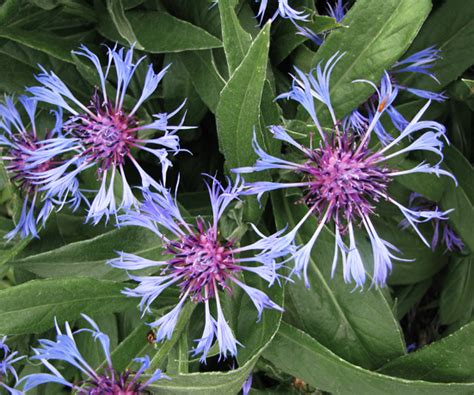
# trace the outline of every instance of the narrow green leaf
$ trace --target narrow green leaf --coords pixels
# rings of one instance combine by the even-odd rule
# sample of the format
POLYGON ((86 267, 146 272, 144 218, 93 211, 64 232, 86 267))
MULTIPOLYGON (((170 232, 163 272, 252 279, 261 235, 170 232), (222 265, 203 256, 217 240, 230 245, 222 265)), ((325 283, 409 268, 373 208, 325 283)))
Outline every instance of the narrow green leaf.
POLYGON ((215 113, 218 105, 220 92, 221 92, 225 85, 225 81, 218 71, 214 61, 213 55, 211 50, 205 50, 201 51, 190 51, 179 54, 185 66, 188 73, 191 77, 191 80, 195 89, 203 101, 213 113, 215 113))
POLYGON ((189 320, 186 326, 174 347, 170 351, 168 354, 168 359, 167 363, 166 372, 170 374, 176 374, 189 373, 188 359, 189 356, 190 346, 188 343, 188 338, 189 320))
POLYGON ((125 296, 120 293, 124 285, 110 281, 98 280, 90 278, 75 278, 73 279, 59 279, 35 280, 10 288, 0 291, 0 333, 4 333, 20 335, 21 334, 40 333, 54 326, 54 317, 60 323, 77 318, 81 313, 88 314, 100 314, 120 312, 130 308, 135 308, 136 300, 125 296))
MULTIPOLYGON (((349 27, 331 32, 313 59, 313 66, 322 61, 326 61, 337 52, 346 54, 334 69, 331 76, 330 91, 332 103, 338 119, 347 114, 359 105, 374 91, 368 84, 351 82, 357 79, 366 79, 377 83, 385 70, 389 68, 407 49, 415 37, 431 8, 431 0, 388 0, 382 2, 378 0, 360 0, 355 3, 341 23, 349 27)), ((325 125, 333 124, 326 110, 321 116, 321 122, 325 125)))
POLYGON ((133 227, 123 227, 99 235, 92 238, 76 242, 45 252, 29 256, 23 259, 13 262, 14 266, 28 271, 42 277, 56 278, 73 277, 90 277, 114 280, 127 280, 127 275, 123 270, 115 269, 105 263, 109 259, 117 258, 117 251, 124 251, 159 260, 162 250, 162 244, 152 232, 143 228, 133 227))
MULTIPOLYGON (((180 52, 190 50, 197 50, 215 48, 223 46, 221 41, 204 30, 188 22, 178 19, 171 15, 164 12, 142 11, 127 11, 125 15, 136 37, 146 51, 152 53, 180 52)), ((103 17, 100 22, 98 29, 100 33, 110 40, 119 42, 127 46, 127 44, 119 33, 115 27, 114 23, 110 17, 103 17)))
POLYGON ((474 382, 474 345, 472 341, 474 334, 474 321, 452 334, 417 351, 392 361, 379 370, 380 373, 392 376, 415 380, 421 379, 428 381, 448 383, 453 382, 463 382, 470 383, 474 382))
POLYGON ((428 77, 413 73, 407 73, 400 83, 422 89, 440 91, 459 76, 465 70, 474 63, 474 14, 474 7, 469 5, 463 0, 452 0, 444 2, 430 15, 410 49, 408 55, 432 46, 441 50, 441 59, 437 60, 433 68, 429 70, 435 74, 440 83, 428 77))
POLYGON ((134 32, 132 27, 125 14, 124 7, 121 0, 107 0, 107 9, 117 30, 123 39, 127 41, 130 46, 134 44, 136 48, 141 50, 144 49, 137 39, 134 32))
POLYGON ((426 381, 401 379, 366 370, 342 359, 307 334, 283 322, 276 337, 264 353, 264 357, 269 360, 278 368, 304 381, 321 390, 330 392, 335 395, 345 395, 360 394, 369 395, 409 393, 411 395, 431 395, 435 393, 446 395, 468 395, 474 391, 474 384, 452 383, 434 383, 426 381))
POLYGON ((174 347, 181 337, 187 325, 196 306, 196 304, 192 302, 188 301, 183 307, 180 314, 174 330, 171 340, 166 340, 162 343, 157 345, 157 350, 150 362, 149 371, 152 372, 159 367, 168 355, 172 348, 174 347))
POLYGON ((227 168, 233 168, 253 164, 257 158, 252 148, 253 129, 259 127, 260 107, 261 100, 266 74, 267 61, 270 31, 270 27, 268 23, 253 43, 246 56, 221 93, 221 97, 216 112, 216 118, 221 149, 226 159, 227 168))
POLYGON ((14 17, 20 11, 21 7, 21 0, 6 0, 0 7, 0 23, 4 24, 14 17))
MULTIPOLYGON (((132 332, 112 351, 111 356, 114 368, 118 371, 123 371, 133 363, 133 359, 139 356, 149 355, 149 356, 153 355, 154 347, 147 341, 147 336, 150 331, 150 327, 144 324, 136 327, 136 329, 132 332)), ((102 364, 104 366, 106 362, 105 360, 102 364)))
POLYGON ((446 275, 441 294, 439 310, 441 323, 445 325, 451 324, 461 319, 467 313, 474 311, 474 256, 458 257, 454 259, 446 275))
POLYGON ((41 51, 58 59, 65 62, 73 63, 71 52, 77 45, 73 42, 51 33, 44 31, 34 30, 36 31, 29 31, 16 28, 4 27, 0 29, 0 37, 2 37, 19 43, 35 50, 41 51))
POLYGON ((221 21, 223 42, 229 70, 229 74, 232 75, 236 69, 241 63, 248 51, 252 42, 252 38, 250 34, 245 31, 241 26, 234 10, 233 0, 220 0, 218 4, 219 4, 220 15, 221 21))

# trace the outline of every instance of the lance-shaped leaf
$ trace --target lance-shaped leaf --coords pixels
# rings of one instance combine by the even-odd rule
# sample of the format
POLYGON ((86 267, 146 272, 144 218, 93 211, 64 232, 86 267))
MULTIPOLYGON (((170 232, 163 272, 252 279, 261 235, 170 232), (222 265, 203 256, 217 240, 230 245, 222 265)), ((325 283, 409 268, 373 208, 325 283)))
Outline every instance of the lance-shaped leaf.
MULTIPOLYGON (((427 0, 388 0, 383 2, 376 0, 360 0, 355 3, 341 23, 347 27, 332 32, 318 51, 313 61, 313 66, 322 61, 327 61, 332 55, 338 51, 345 54, 332 73, 330 89, 332 103, 336 113, 339 118, 347 114, 368 98, 373 89, 365 83, 351 83, 357 79, 367 79, 377 83, 380 79, 384 70, 389 68, 406 50, 412 42, 431 9, 431 2, 427 0)), ((329 115, 325 111, 321 116, 322 124, 331 124, 329 115)))

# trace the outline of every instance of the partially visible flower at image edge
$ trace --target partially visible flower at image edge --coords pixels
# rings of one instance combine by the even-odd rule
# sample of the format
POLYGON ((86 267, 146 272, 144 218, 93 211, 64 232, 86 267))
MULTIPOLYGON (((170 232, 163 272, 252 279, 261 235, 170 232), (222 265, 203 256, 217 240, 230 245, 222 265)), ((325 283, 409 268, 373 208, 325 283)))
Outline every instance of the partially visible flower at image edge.
POLYGON ((259 158, 254 166, 234 169, 235 173, 250 173, 272 169, 290 171, 300 176, 300 181, 291 183, 281 182, 256 182, 248 184, 245 193, 261 195, 272 190, 291 188, 300 188, 303 192, 302 202, 310 209, 293 229, 275 243, 275 249, 283 248, 293 242, 303 223, 311 216, 317 216, 319 223, 310 240, 293 254, 294 266, 293 272, 299 275, 302 271, 308 288, 307 268, 311 252, 323 227, 332 220, 334 224, 335 246, 332 270, 334 274, 340 253, 342 260, 344 281, 349 282, 354 281, 361 289, 366 281, 366 273, 361 255, 357 247, 354 226, 359 225, 365 229, 370 240, 374 262, 372 285, 383 287, 392 268, 392 260, 404 260, 394 254, 400 252, 396 247, 379 236, 370 218, 376 211, 376 203, 382 199, 395 205, 426 245, 431 246, 416 225, 435 219, 445 219, 450 210, 442 212, 438 210, 417 210, 406 207, 389 195, 388 186, 394 178, 408 174, 423 173, 455 177, 441 168, 439 162, 433 165, 423 161, 409 170, 399 170, 391 168, 387 161, 400 155, 414 151, 429 151, 442 158, 443 139, 447 140, 444 126, 437 122, 420 120, 430 104, 429 100, 400 134, 384 147, 373 151, 369 146, 372 134, 380 118, 396 97, 398 89, 392 85, 389 75, 385 73, 380 88, 371 82, 363 80, 353 81, 368 83, 376 90, 379 101, 373 118, 362 136, 337 120, 329 93, 330 74, 342 56, 336 53, 327 62, 323 69, 321 63, 307 75, 296 69, 291 90, 279 96, 279 99, 288 98, 301 104, 309 114, 319 135, 321 145, 316 148, 304 146, 295 140, 279 125, 270 128, 274 138, 282 141, 297 149, 302 155, 303 163, 298 163, 270 155, 263 150, 254 137, 254 148, 259 158), (334 127, 331 132, 325 131, 320 125, 315 105, 315 100, 324 104, 330 113, 334 127), (411 139, 404 147, 394 151, 395 147, 407 138, 411 139), (428 130, 416 137, 416 132, 428 130), (348 235, 348 245, 342 238, 348 235))
MULTIPOLYGON (((124 166, 126 160, 131 162, 140 175, 142 188, 152 186, 159 189, 159 184, 141 167, 132 152, 134 148, 150 153, 160 161, 163 179, 171 163, 168 157, 169 152, 176 154, 180 151, 178 131, 189 127, 183 126, 184 115, 178 125, 169 125, 168 121, 183 108, 185 101, 174 112, 154 114, 152 122, 142 122, 136 113, 142 105, 156 90, 169 66, 155 74, 152 63, 148 67, 141 93, 130 111, 125 109, 127 91, 134 75, 145 56, 135 61, 133 48, 126 50, 122 48, 107 48, 107 61, 105 73, 98 57, 85 46, 81 46, 80 50, 73 53, 89 60, 95 66, 101 85, 91 96, 90 104, 86 105, 80 102, 66 85, 55 73, 44 70, 36 77, 42 86, 27 88, 38 100, 62 107, 69 115, 64 125, 65 133, 75 144, 74 148, 77 152, 60 167, 42 172, 37 174, 37 183, 45 188, 48 194, 54 195, 66 188, 74 177, 89 168, 95 167, 97 176, 100 181, 100 187, 89 207, 87 220, 97 224, 105 215, 107 219, 122 209, 128 209, 138 205, 138 201, 133 194, 125 173, 124 166), (114 183, 116 177, 120 177, 122 185, 122 196, 120 204, 115 200, 114 183), (107 79, 113 65, 116 73, 115 94, 107 86, 107 79), (140 132, 148 130, 163 132, 161 137, 140 137, 140 132)), ((49 149, 48 144, 38 154, 49 149)), ((51 140, 51 145, 57 144, 51 140)))
POLYGON ((121 225, 143 226, 154 232, 163 242, 165 252, 171 258, 161 261, 154 261, 121 251, 120 257, 108 262, 114 267, 132 271, 147 268, 155 268, 160 274, 148 276, 129 276, 140 285, 133 289, 128 288, 123 293, 129 296, 141 298, 140 308, 144 314, 151 311, 151 305, 166 288, 175 285, 180 289, 179 303, 169 312, 148 325, 156 329, 156 342, 171 338, 179 316, 185 302, 189 300, 194 303, 204 303, 205 321, 203 334, 193 351, 195 355, 202 354, 201 362, 205 362, 209 351, 216 337, 218 343, 220 356, 225 358, 229 354, 234 357, 237 353, 237 341, 224 316, 221 299, 221 292, 232 293, 231 285, 241 288, 249 297, 258 311, 259 320, 264 308, 283 310, 262 291, 247 285, 239 277, 240 272, 254 273, 271 285, 278 279, 277 270, 284 264, 276 261, 289 253, 292 248, 291 244, 279 250, 273 248, 274 241, 281 235, 281 231, 269 236, 264 236, 254 227, 260 239, 250 245, 238 246, 234 240, 224 240, 220 237, 219 222, 229 204, 237 199, 244 185, 238 176, 233 185, 229 179, 226 188, 213 176, 211 183, 207 184, 212 210, 212 219, 208 222, 198 216, 195 223, 188 223, 182 216, 175 199, 167 189, 159 193, 145 192, 145 200, 138 212, 130 212, 119 217, 121 225), (211 302, 214 298, 217 320, 211 310, 211 302), (247 265, 256 262, 258 266, 247 265))
POLYGON ((23 356, 19 356, 17 351, 12 352, 7 344, 7 337, 5 336, 0 339, 0 388, 4 388, 9 394, 14 395, 22 395, 22 392, 14 389, 6 384, 6 380, 8 379, 10 375, 14 377, 15 381, 18 381, 18 375, 13 365, 24 358, 23 356))
POLYGON ((1 158, 6 165, 5 167, 11 180, 17 187, 23 199, 20 216, 14 229, 6 234, 5 238, 10 240, 18 234, 23 238, 31 236, 38 237, 38 228, 44 226, 49 216, 54 209, 59 209, 67 203, 73 210, 78 208, 81 201, 81 195, 78 189, 78 183, 76 177, 71 177, 67 185, 60 191, 48 194, 36 181, 40 174, 55 171, 63 165, 60 154, 73 150, 74 142, 62 135, 62 114, 60 110, 52 112, 54 116, 55 124, 51 130, 46 132, 37 129, 36 115, 37 111, 37 100, 21 95, 18 100, 27 116, 27 123, 16 108, 12 97, 5 97, 4 103, 0 105, 0 129, 4 130, 0 137, 0 146, 4 147, 1 158))
POLYGON ((39 339, 40 347, 34 349, 35 355, 30 359, 39 361, 52 373, 36 373, 25 376, 19 382, 25 392, 43 384, 54 383, 68 387, 80 394, 94 395, 113 394, 142 395, 149 385, 163 378, 168 378, 157 368, 145 382, 140 382, 141 376, 150 366, 150 360, 148 356, 133 359, 139 365, 139 369, 135 372, 128 370, 117 372, 113 366, 110 351, 110 339, 105 333, 101 332, 96 323, 89 317, 83 314, 82 317, 90 324, 91 328, 79 329, 73 332, 68 322, 65 323, 65 333, 63 333, 56 322, 56 341, 45 339, 39 339), (82 332, 86 332, 99 342, 106 361, 105 368, 94 369, 82 356, 77 346, 74 336, 82 332), (50 361, 63 361, 74 367, 86 378, 78 383, 69 382, 50 361))

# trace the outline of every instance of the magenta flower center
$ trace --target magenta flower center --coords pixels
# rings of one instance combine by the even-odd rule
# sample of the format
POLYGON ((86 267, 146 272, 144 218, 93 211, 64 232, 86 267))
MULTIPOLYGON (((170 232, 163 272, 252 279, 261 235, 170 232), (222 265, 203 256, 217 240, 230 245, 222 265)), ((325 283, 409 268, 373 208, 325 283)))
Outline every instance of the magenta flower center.
POLYGON ((136 118, 125 113, 121 110, 115 110, 110 103, 100 104, 100 99, 98 95, 94 95, 89 109, 94 112, 94 116, 87 114, 83 114, 73 118, 65 125, 65 128, 71 130, 74 135, 80 139, 81 143, 86 149, 83 155, 87 157, 88 160, 100 163, 100 168, 104 171, 110 168, 123 164, 136 140, 138 122, 136 118))
POLYGON ((147 392, 143 392, 142 385, 138 382, 128 382, 131 372, 127 370, 122 374, 118 374, 114 371, 111 372, 110 377, 107 375, 101 376, 96 382, 92 383, 94 387, 88 389, 89 395, 141 395, 147 392))
POLYGON ((235 264, 232 247, 233 242, 228 242, 221 244, 214 229, 204 229, 203 221, 198 221, 196 234, 192 235, 187 235, 180 240, 169 243, 167 251, 175 256, 169 262, 168 268, 172 271, 173 275, 180 278, 180 286, 183 293, 188 291, 192 300, 197 301, 202 301, 208 298, 212 298, 218 290, 216 288, 218 284, 224 290, 231 291, 225 281, 233 274, 240 271, 240 268, 235 264))
POLYGON ((18 185, 24 192, 29 193, 35 188, 35 184, 33 184, 34 178, 34 174, 46 171, 52 168, 54 164, 52 160, 49 160, 39 164, 32 166, 32 162, 28 161, 33 156, 29 152, 38 150, 38 140, 29 134, 25 134, 21 136, 21 140, 17 139, 15 148, 11 148, 9 152, 10 162, 5 168, 12 174, 11 179, 18 184, 18 185))
POLYGON ((304 202, 310 207, 314 207, 319 214, 323 213, 329 208, 328 219, 341 215, 350 221, 356 216, 360 217, 373 212, 374 208, 373 202, 379 200, 381 196, 386 195, 387 185, 390 180, 388 174, 388 169, 380 167, 376 163, 380 156, 372 155, 368 149, 357 150, 348 138, 344 138, 331 144, 326 144, 324 147, 312 150, 308 161, 303 165, 308 176, 310 184, 304 197, 304 202))

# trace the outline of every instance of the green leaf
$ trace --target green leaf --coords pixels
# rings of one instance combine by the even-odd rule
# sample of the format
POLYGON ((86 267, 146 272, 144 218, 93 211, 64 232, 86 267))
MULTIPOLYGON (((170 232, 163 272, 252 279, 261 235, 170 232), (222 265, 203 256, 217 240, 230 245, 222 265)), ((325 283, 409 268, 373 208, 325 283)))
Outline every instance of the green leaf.
POLYGON ((123 39, 127 41, 130 46, 135 44, 136 48, 141 50, 144 49, 137 39, 130 23, 125 15, 125 10, 121 0, 107 0, 107 9, 117 30, 123 39))
MULTIPOLYGON (((210 395, 235 394, 240 391, 244 382, 251 373, 254 366, 264 350, 271 342, 277 332, 280 325, 280 319, 275 320, 271 320, 266 323, 258 344, 254 343, 253 352, 248 353, 249 359, 243 362, 238 368, 225 372, 214 372, 179 374, 170 374, 171 380, 161 380, 150 386, 149 389, 160 394, 194 394, 210 395)), ((281 314, 277 313, 276 316, 281 318, 281 314)), ((276 312, 263 312, 266 314, 276 312)))
POLYGON ((395 298, 396 302, 396 307, 397 319, 401 320, 413 307, 417 303, 421 300, 426 293, 430 287, 432 283, 432 279, 431 278, 421 282, 400 287, 396 290, 396 294, 395 298))
POLYGON ((0 37, 8 39, 19 43, 35 50, 41 51, 58 59, 65 62, 72 63, 71 51, 76 45, 76 43, 70 40, 65 39, 52 33, 35 30, 36 31, 29 31, 11 27, 0 28, 0 37))
POLYGON ((474 17, 474 7, 470 6, 463 0, 451 0, 443 3, 430 15, 413 44, 410 48, 408 54, 412 54, 423 49, 433 46, 441 50, 441 58, 435 62, 434 67, 429 70, 439 79, 439 84, 429 77, 413 73, 407 73, 404 79, 400 80, 402 84, 432 91, 441 91, 450 82, 456 79, 465 70, 474 63, 474 25, 472 21, 474 17))
POLYGON ((474 257, 469 256, 467 257, 458 257, 454 259, 446 275, 441 293, 439 310, 441 323, 445 325, 451 324, 461 319, 465 314, 474 311, 474 257))
POLYGON ((199 125, 206 114, 209 111, 196 92, 190 76, 182 60, 181 54, 170 53, 165 55, 164 64, 172 64, 172 67, 168 70, 167 75, 163 82, 164 109, 170 112, 174 111, 186 100, 186 123, 192 125, 199 125))
MULTIPOLYGON (((248 166, 255 163, 257 156, 252 147, 252 141, 254 130, 259 131, 260 119, 260 108, 266 76, 270 33, 270 24, 267 24, 261 31, 253 43, 247 54, 222 91, 219 103, 216 112, 216 121, 220 148, 226 160, 226 167, 230 169, 243 166, 248 166)), ((249 200, 249 219, 256 220, 261 213, 257 206, 256 199, 249 200)), ((247 181, 262 179, 262 175, 249 175, 245 176, 247 181)))
POLYGON ((220 93, 224 87, 226 82, 219 72, 214 61, 212 50, 203 51, 190 51, 179 54, 190 76, 195 89, 203 101, 213 113, 215 113, 219 102, 219 97, 220 93))
POLYGON ((34 74, 36 70, 25 64, 3 54, 0 57, 0 68, 2 71, 0 78, 0 89, 11 93, 14 92, 23 92, 25 86, 35 83, 34 74))
POLYGON ((59 279, 35 280, 0 291, 0 333, 4 333, 20 335, 21 334, 40 333, 54 326, 54 317, 60 323, 77 318, 81 313, 88 314, 100 314, 120 312, 130 308, 135 308, 137 301, 133 298, 129 298, 121 294, 122 284, 110 281, 98 280, 90 278, 75 278, 73 279, 59 279))
POLYGON ((229 70, 229 74, 232 75, 236 69, 241 63, 248 51, 252 42, 252 38, 250 34, 245 31, 241 26, 233 7, 234 7, 232 0, 220 0, 218 4, 219 4, 220 15, 221 21, 223 42, 229 70))
MULTIPOLYGON (((282 313, 273 309, 266 309, 262 315, 262 317, 258 322, 258 316, 254 305, 246 293, 243 293, 240 303, 233 302, 237 309, 236 324, 236 331, 237 339, 245 346, 239 349, 238 360, 240 364, 252 359, 255 354, 279 325, 282 317, 282 313)), ((284 308, 283 303, 284 289, 277 284, 271 287, 257 275, 245 274, 245 283, 266 293, 274 303, 284 308)))
MULTIPOLYGON (((388 279, 389 285, 410 284, 422 281, 431 277, 442 269, 447 262, 446 258, 443 254, 443 248, 438 248, 434 251, 423 243, 421 239, 410 226, 406 229, 401 229, 398 220, 383 220, 376 217, 372 220, 380 237, 396 246, 400 251, 398 256, 411 261, 394 261, 393 270, 388 279)), ((431 223, 428 226, 419 228, 421 232, 429 242, 433 231, 431 223)))
POLYGON ((276 337, 264 353, 264 358, 268 359, 278 368, 306 382, 319 389, 337 395, 363 394, 368 395, 409 393, 411 395, 430 395, 436 393, 447 395, 468 395, 474 391, 474 384, 452 383, 435 383, 418 380, 413 381, 397 378, 366 370, 342 359, 307 334, 283 322, 276 337))
POLYGON ((153 371, 160 366, 163 361, 169 354, 171 350, 176 344, 182 336, 183 332, 190 320, 193 312, 196 306, 196 304, 188 300, 184 305, 180 313, 172 336, 170 340, 166 340, 162 343, 157 345, 157 350, 150 362, 149 371, 153 371))
MULTIPOLYGON (((435 202, 439 202, 446 189, 454 186, 453 182, 449 177, 443 176, 439 177, 433 174, 412 173, 414 174, 408 174, 398 177, 396 181, 412 191, 419 193, 428 199, 435 202)), ((416 167, 421 161, 414 161, 409 159, 405 159, 396 165, 397 170, 403 171, 404 170, 408 170, 416 167)))
POLYGON ((254 128, 258 128, 260 113, 260 105, 266 73, 268 51, 269 45, 269 35, 270 25, 266 25, 254 42, 243 61, 235 72, 222 91, 216 114, 216 118, 221 148, 226 159, 228 169, 253 164, 258 157, 253 151, 251 142, 254 128))
MULTIPOLYGON (((114 368, 118 371, 123 371, 128 367, 133 364, 133 359, 137 357, 137 356, 152 355, 154 350, 153 346, 147 341, 147 336, 150 331, 150 327, 144 324, 138 326, 112 351, 111 356, 114 368)), ((106 361, 101 364, 105 365, 106 361)))
MULTIPOLYGON (((331 32, 313 59, 313 66, 322 61, 326 61, 338 51, 345 54, 334 69, 331 75, 330 90, 331 100, 338 119, 347 114, 364 101, 374 91, 368 84, 351 82, 357 79, 365 79, 378 83, 384 71, 390 67, 406 50, 414 39, 430 10, 431 4, 430 0, 388 0, 382 2, 378 0, 359 0, 352 7, 341 23, 349 27, 331 32)), ((332 125, 331 119, 325 109, 321 116, 321 124, 326 125, 332 125)))
POLYGON ((253 367, 260 354, 258 354, 241 367, 227 372, 215 372, 195 373, 175 375, 168 375, 172 380, 161 380, 156 382, 147 388, 153 392, 165 395, 187 394, 200 395, 210 395, 237 394, 241 389, 244 382, 251 373, 253 367))
POLYGON ((21 8, 21 0, 6 0, 0 7, 0 23, 4 24, 10 20, 15 16, 17 15, 21 8))
MULTIPOLYGON (((274 39, 274 43, 271 49, 271 56, 273 63, 277 65, 283 61, 287 57, 299 46, 309 39, 307 37, 297 33, 295 26, 289 21, 280 19, 279 24, 275 32, 274 39)), ((305 27, 309 28, 312 32, 316 34, 343 26, 341 24, 337 23, 335 19, 327 16, 319 15, 314 15, 311 22, 306 24, 305 27)))
POLYGON ((152 259, 159 259, 163 250, 162 245, 155 234, 147 229, 136 227, 123 227, 102 234, 89 239, 76 242, 45 252, 29 256, 13 263, 14 267, 23 269, 42 277, 58 278, 71 277, 90 277, 113 280, 124 280, 128 278, 125 271, 113 268, 105 263, 109 259, 118 257, 116 251, 126 250, 127 253, 132 253, 152 259))
POLYGON ((1 217, 0 218, 0 267, 12 259, 20 253, 27 247, 31 240, 30 238, 26 238, 22 239, 16 238, 10 241, 5 240, 5 235, 13 229, 15 225, 11 220, 1 217))
MULTIPOLYGON (((222 42, 217 38, 198 27, 164 12, 142 11, 130 11, 125 14, 138 40, 146 51, 152 53, 157 53, 178 52, 190 50, 198 50, 222 47, 222 42)), ((100 33, 110 40, 119 42, 125 45, 128 45, 117 31, 111 17, 104 17, 100 22, 98 29, 100 33)))
POLYGON ((472 181, 474 178, 474 169, 467 159, 453 146, 449 146, 444 149, 444 164, 455 176, 459 184, 457 187, 453 185, 446 190, 439 204, 443 210, 455 209, 449 215, 450 222, 467 247, 474 252, 474 233, 471 226, 474 222, 474 185, 472 181))
MULTIPOLYGON (((299 280, 287 285, 286 290, 290 296, 294 309, 293 313, 297 315, 299 320, 298 327, 304 330, 338 355, 360 366, 369 367, 378 367, 405 353, 404 341, 391 307, 381 289, 366 289, 354 292, 354 284, 345 284, 341 270, 341 262, 333 278, 330 277, 334 251, 334 234, 326 227, 321 233, 312 251, 308 269, 310 288, 306 288, 304 282, 299 280)), ((277 194, 273 194, 272 201, 278 229, 287 225, 291 230, 307 211, 304 206, 282 198, 277 194)), ((310 216, 298 233, 297 244, 301 244, 311 237, 317 226, 315 218, 310 216)), ((359 250, 368 250, 367 242, 363 240, 358 241, 359 250)), ((370 267, 372 257, 367 252, 364 256, 364 264, 370 267)))
POLYGON ((473 370, 474 362, 474 345, 472 341, 474 334, 474 321, 452 334, 417 351, 392 361, 379 370, 380 373, 403 378, 417 380, 422 379, 428 381, 448 383, 451 382, 467 382, 472 383, 474 380, 474 374, 473 370))

